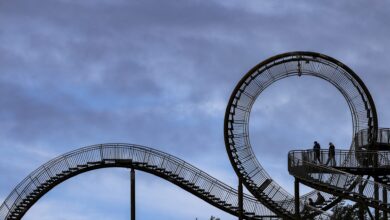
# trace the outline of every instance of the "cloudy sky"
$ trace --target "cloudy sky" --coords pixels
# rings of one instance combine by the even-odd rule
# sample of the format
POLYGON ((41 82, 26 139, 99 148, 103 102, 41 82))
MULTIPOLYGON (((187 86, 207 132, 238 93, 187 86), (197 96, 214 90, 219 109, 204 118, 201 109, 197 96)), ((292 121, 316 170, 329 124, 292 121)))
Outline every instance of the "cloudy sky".
MULTIPOLYGON (((390 73, 388 69, 390 61, 390 4, 379 1, 235 1, 231 0, 187 1, 66 0, 13 1, 2 0, 0 4, 0 144, 0 202, 30 172, 53 157, 77 148, 98 143, 117 142, 134 143, 159 149, 185 160, 232 186, 236 186, 237 180, 226 154, 223 139, 223 122, 224 112, 229 96, 239 79, 251 68, 262 60, 280 53, 299 50, 320 52, 338 59, 354 70, 365 82, 375 101, 381 127, 390 127, 389 97, 390 73)), ((338 148, 348 149, 352 134, 351 119, 346 102, 334 87, 317 78, 303 77, 286 79, 272 85, 260 95, 253 108, 250 124, 251 141, 259 161, 278 182, 292 192, 292 178, 288 175, 286 159, 288 150, 310 147, 314 139, 325 145, 332 140, 338 148)), ((104 169, 87 173, 68 180, 48 193, 32 207, 24 219, 68 219, 81 220, 104 219, 129 219, 129 175, 126 169, 104 169)), ((228 220, 236 218, 209 205, 192 195, 157 177, 137 171, 137 216, 139 220, 160 219, 206 219, 212 215, 228 220)))

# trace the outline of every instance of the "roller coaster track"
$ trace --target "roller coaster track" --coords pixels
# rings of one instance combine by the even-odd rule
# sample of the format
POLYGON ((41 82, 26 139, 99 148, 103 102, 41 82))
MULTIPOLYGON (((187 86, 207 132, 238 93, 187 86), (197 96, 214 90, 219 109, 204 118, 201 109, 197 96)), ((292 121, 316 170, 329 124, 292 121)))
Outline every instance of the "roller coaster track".
MULTIPOLYGON (((31 206, 52 188, 71 177, 95 169, 110 167, 133 168, 153 174, 167 180, 218 208, 236 216, 243 212, 244 219, 270 219, 274 218, 291 219, 328 219, 329 215, 326 211, 342 200, 348 199, 385 212, 390 212, 390 206, 387 200, 390 189, 390 129, 378 128, 378 120, 375 105, 368 90, 360 78, 349 68, 338 60, 319 53, 307 52, 291 52, 272 57, 253 67, 239 82, 231 94, 225 113, 224 126, 225 146, 231 163, 239 179, 252 195, 243 195, 243 210, 240 209, 239 194, 236 190, 182 160, 166 153, 138 145, 124 144, 104 144, 85 147, 68 153, 53 159, 35 170, 20 183, 15 188, 0 207, 0 220, 21 219, 31 206), (313 154, 312 150, 290 151, 288 155, 288 171, 300 182, 316 190, 301 196, 293 196, 276 183, 265 170, 255 156, 249 138, 249 121, 251 109, 258 96, 269 86, 276 81, 293 76, 312 76, 320 78, 330 83, 343 95, 351 111, 353 132, 350 150, 337 151, 335 158, 336 164, 317 164, 313 162, 313 154), (316 189, 320 191, 326 201, 314 207, 305 204, 306 200, 318 198, 316 189), (375 176, 376 182, 363 177, 375 176)), ((322 162, 327 161, 327 151, 323 151, 321 155, 322 162)))
MULTIPOLYGON (((180 159, 169 154, 150 148, 128 144, 102 144, 82 148, 62 155, 44 164, 35 170, 20 183, 18 185, 6 199, 0 208, 0 219, 20 219, 36 201, 52 188, 64 181, 76 175, 95 169, 110 167, 116 167, 133 168, 153 174, 171 182, 178 186, 202 199, 212 205, 233 215, 238 215, 238 198, 236 190, 195 167, 180 159)), ((244 195, 245 219, 270 219, 276 216, 250 195, 244 195)))
MULTIPOLYGON (((253 151, 249 137, 249 120, 252 107, 258 96, 269 86, 278 81, 288 77, 303 77, 310 76, 320 78, 330 83, 343 95, 351 111, 353 131, 351 145, 351 152, 365 150, 377 149, 377 139, 386 137, 381 132, 378 136, 378 122, 375 104, 367 88, 357 74, 341 62, 325 55, 311 52, 291 52, 272 57, 258 64, 246 73, 236 86, 231 95, 225 113, 224 133, 226 149, 231 163, 238 177, 242 179, 244 184, 250 193, 278 216, 288 219, 300 218, 299 213, 303 212, 305 201, 309 198, 316 199, 316 192, 314 191, 300 197, 294 206, 295 197, 289 193, 273 180, 257 159, 253 151), (274 205, 269 201, 284 201, 274 205)), ((331 189, 327 190, 321 186, 326 183, 320 178, 308 179, 305 169, 319 170, 316 164, 302 163, 302 169, 298 170, 290 169, 290 174, 296 175, 306 184, 312 187, 329 193, 324 195, 326 202, 320 209, 326 210, 346 198, 344 193, 335 193, 331 189)), ((352 179, 354 184, 358 184, 357 179, 349 176, 342 183, 347 187, 349 183, 345 181, 352 179)), ((324 172, 332 173, 338 171, 334 168, 330 170, 322 168, 324 172)), ((295 158, 289 156, 289 159, 294 163, 301 164, 295 158)), ((372 206, 379 207, 379 200, 372 203, 372 206)), ((369 186, 375 183, 366 184, 369 186)))

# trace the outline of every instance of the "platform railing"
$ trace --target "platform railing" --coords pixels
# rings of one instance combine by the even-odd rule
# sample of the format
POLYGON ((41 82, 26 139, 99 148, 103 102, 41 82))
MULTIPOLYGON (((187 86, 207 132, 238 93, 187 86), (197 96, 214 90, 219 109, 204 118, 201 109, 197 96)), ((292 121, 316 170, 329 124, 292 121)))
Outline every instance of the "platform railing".
POLYGON ((383 143, 390 144, 390 128, 381 128, 378 130, 378 134, 377 141, 379 143, 383 143))
POLYGON ((390 186, 382 184, 363 178, 360 176, 351 174, 331 167, 318 164, 303 159, 296 151, 294 151, 289 153, 288 160, 288 167, 291 174, 309 184, 313 187, 321 190, 327 192, 337 193, 343 197, 358 202, 363 202, 370 206, 383 210, 389 211, 390 209, 389 205, 386 200, 390 195, 390 186), (383 193, 376 194, 376 190, 383 193), (363 188, 360 186, 366 186, 363 188))
POLYGON ((303 161, 310 162, 316 164, 328 166, 332 167, 349 168, 373 168, 390 167, 390 151, 372 151, 358 150, 354 151, 346 150, 336 150, 332 161, 332 157, 329 153, 329 150, 320 150, 320 161, 316 158, 314 150, 310 149, 311 150, 294 150, 289 152, 289 157, 291 156, 295 158, 303 161))
MULTIPOLYGON (((354 138, 355 146, 359 146, 361 147, 368 146, 370 143, 369 130, 367 129, 362 129, 356 133, 354 138)), ((379 128, 377 134, 376 143, 381 144, 389 145, 390 148, 390 128, 379 128)))

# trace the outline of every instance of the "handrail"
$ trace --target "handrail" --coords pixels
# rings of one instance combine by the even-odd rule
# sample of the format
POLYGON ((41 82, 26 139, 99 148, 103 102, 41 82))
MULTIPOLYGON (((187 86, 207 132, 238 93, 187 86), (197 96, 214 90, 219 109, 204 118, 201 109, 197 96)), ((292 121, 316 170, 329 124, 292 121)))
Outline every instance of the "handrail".
MULTIPOLYGON (((347 150, 335 150, 334 159, 335 164, 332 164, 331 158, 329 154, 329 150, 320 150, 320 160, 323 165, 328 165, 333 167, 352 168, 373 168, 390 167, 390 151, 357 150, 353 151, 347 150)), ((295 158, 305 161, 312 162, 316 162, 314 150, 310 149, 311 150, 293 150, 288 153, 295 158)))
MULTIPOLYGON (((369 130, 367 129, 362 129, 356 133, 354 139, 356 146, 360 146, 361 147, 369 145, 369 134, 368 136, 369 130)), ((390 145, 390 128, 378 128, 378 132, 376 140, 376 143, 390 145)))
MULTIPOLYGON (((138 145, 116 143, 112 144, 103 144, 88 146, 66 153, 51 160, 39 167, 19 183, 6 199, 0 207, 0 220, 8 219, 19 207, 28 198, 35 197, 25 210, 23 214, 32 206, 37 199, 53 187, 71 176, 94 169, 113 166, 123 167, 134 166, 134 168, 155 174, 174 183, 217 207, 234 214, 238 214, 238 195, 237 190, 233 188, 186 162, 172 155, 150 148, 138 145)), ((255 216, 276 216, 252 196, 244 194, 244 209, 246 214, 251 213, 255 216)))
MULTIPOLYGON (((288 171, 294 176, 304 181, 313 187, 317 187, 323 191, 337 193, 348 199, 359 202, 364 202, 373 207, 383 210, 390 210, 390 208, 386 202, 385 204, 384 198, 390 194, 390 186, 366 179, 358 175, 354 175, 325 165, 313 163, 311 160, 304 160, 306 159, 304 155, 307 151, 290 151, 288 158, 288 171), (375 196, 376 189, 383 192, 382 194, 375 196), (300 157, 298 153, 302 153, 300 157), (382 196, 386 193, 385 197, 382 196)), ((368 152, 369 155, 374 153, 372 152, 368 152)))

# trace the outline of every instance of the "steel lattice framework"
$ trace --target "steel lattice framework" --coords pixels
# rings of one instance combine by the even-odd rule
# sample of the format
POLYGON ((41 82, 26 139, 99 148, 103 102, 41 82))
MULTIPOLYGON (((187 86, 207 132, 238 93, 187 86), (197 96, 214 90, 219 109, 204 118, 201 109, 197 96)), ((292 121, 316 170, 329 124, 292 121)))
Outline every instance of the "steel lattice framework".
MULTIPOLYGON (((119 167, 136 169, 156 175, 178 186, 220 209, 244 219, 271 219, 275 218, 292 219, 308 218, 313 219, 328 219, 329 215, 325 211, 344 199, 355 201, 362 207, 372 207, 385 213, 390 212, 390 204, 386 201, 390 194, 390 152, 390 129, 379 129, 375 105, 368 90, 360 78, 350 69, 339 61, 319 53, 307 52, 291 52, 272 57, 258 64, 243 77, 234 89, 227 106, 224 124, 224 134, 226 149, 232 165, 239 179, 252 195, 243 195, 241 184, 238 191, 182 160, 169 154, 151 148, 129 144, 102 144, 85 147, 65 154, 53 159, 39 167, 16 186, 0 207, 0 220, 21 219, 25 214, 43 195, 62 182, 81 173, 97 169, 111 167, 119 167), (256 158, 249 140, 249 121, 252 105, 260 94, 269 86, 279 80, 292 76, 312 76, 321 78, 334 85, 343 96, 348 104, 352 118, 353 132, 350 150, 344 151, 336 151, 334 165, 330 166, 312 163, 313 151, 290 151, 288 155, 288 170, 298 181, 322 192, 325 202, 316 207, 309 207, 309 211, 305 209, 304 201, 309 198, 316 199, 316 190, 300 197, 291 195, 272 179, 256 158), (375 182, 363 177, 366 176, 375 176, 375 182), (379 191, 383 192, 380 196, 379 191)), ((321 154, 322 161, 327 160, 328 152, 324 150, 321 154)))
MULTIPOLYGON (((269 86, 277 81, 287 77, 296 76, 311 76, 318 77, 325 80, 335 86, 344 97, 347 102, 351 112, 352 117, 353 133, 351 149, 374 146, 377 136, 378 122, 375 105, 371 96, 368 90, 360 78, 348 67, 335 59, 322 54, 310 52, 291 52, 272 57, 260 63, 250 70, 240 81, 235 88, 231 96, 225 113, 224 132, 226 148, 232 165, 237 175, 244 180, 243 182, 247 189, 258 199, 270 209, 280 216, 287 218, 295 213, 293 196, 276 183, 264 169, 256 158, 249 140, 249 121, 251 109, 253 104, 259 95, 269 86), (364 141, 367 145, 357 145, 354 139, 359 137, 364 137, 364 141), (278 205, 273 204, 277 201, 278 205)), ((312 192, 304 196, 304 198, 311 197, 316 194, 312 192)))
MULTIPOLYGON (((29 175, 22 181, 16 187, 6 199, 0 208, 0 219, 20 219, 36 201, 55 186, 68 179, 79 174, 89 171, 102 168, 113 167, 134 168, 155 175, 171 182, 185 190, 193 194, 214 206, 234 215, 238 215, 238 201, 237 190, 227 185, 188 163, 172 155, 150 148, 142 146, 129 144, 100 144, 86 147, 70 152, 53 159, 39 167, 29 175)), ((244 195, 245 217, 254 219, 271 218, 275 215, 254 198, 249 195, 244 195)))

